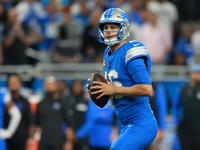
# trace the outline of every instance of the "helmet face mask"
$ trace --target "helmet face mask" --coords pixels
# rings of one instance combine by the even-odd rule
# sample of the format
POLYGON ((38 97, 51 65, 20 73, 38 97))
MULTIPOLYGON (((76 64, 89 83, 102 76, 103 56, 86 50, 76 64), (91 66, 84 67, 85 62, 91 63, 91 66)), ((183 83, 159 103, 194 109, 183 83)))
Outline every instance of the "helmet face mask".
POLYGON ((111 8, 107 10, 106 10, 102 15, 98 23, 96 24, 98 25, 99 39, 100 42, 105 44, 109 46, 112 46, 118 43, 123 40, 124 40, 129 36, 129 32, 130 28, 129 26, 130 22, 128 17, 125 12, 118 8, 111 8), (103 25, 107 23, 119 24, 119 31, 103 31, 103 25), (118 32, 116 38, 111 38, 110 36, 112 32, 118 32), (109 32, 109 39, 104 39, 104 32, 109 32))
POLYGON ((120 34, 120 27, 121 29, 120 24, 116 24, 114 25, 118 26, 119 29, 114 31, 115 30, 111 31, 107 30, 106 31, 103 29, 104 27, 107 23, 103 24, 100 25, 102 29, 101 28, 101 33, 100 33, 104 41, 103 40, 104 43, 109 45, 110 46, 112 45, 109 43, 113 43, 119 40, 116 40, 120 38, 120 36, 119 38, 120 34), (107 35, 105 34, 108 33, 107 35))

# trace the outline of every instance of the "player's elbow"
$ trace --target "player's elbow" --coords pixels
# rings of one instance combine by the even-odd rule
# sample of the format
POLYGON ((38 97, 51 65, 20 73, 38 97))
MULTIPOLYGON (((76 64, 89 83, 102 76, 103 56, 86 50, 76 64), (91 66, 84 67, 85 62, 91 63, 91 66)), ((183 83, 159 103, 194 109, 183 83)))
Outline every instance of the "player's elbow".
POLYGON ((152 85, 146 85, 145 88, 145 95, 149 97, 153 94, 153 90, 152 85))

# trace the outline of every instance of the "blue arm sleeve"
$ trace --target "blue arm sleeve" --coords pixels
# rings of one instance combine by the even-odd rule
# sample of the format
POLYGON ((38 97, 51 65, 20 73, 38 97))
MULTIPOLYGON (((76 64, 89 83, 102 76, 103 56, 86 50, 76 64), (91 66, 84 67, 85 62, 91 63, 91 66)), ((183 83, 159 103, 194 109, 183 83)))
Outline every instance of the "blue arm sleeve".
POLYGON ((93 108, 92 104, 93 105, 91 100, 90 99, 88 110, 86 114, 86 118, 85 122, 75 133, 78 139, 82 139, 88 135, 90 130, 94 124, 95 122, 95 117, 96 115, 94 110, 93 112, 93 108))
POLYGON ((151 86, 151 82, 150 77, 147 72, 144 60, 141 58, 136 58, 138 59, 134 59, 127 64, 126 67, 126 68, 133 80, 134 80, 135 84, 150 84, 151 86))
POLYGON ((167 114, 167 98, 165 90, 162 84, 157 84, 155 93, 156 94, 155 97, 155 104, 157 109, 158 115, 157 113, 158 119, 158 124, 160 129, 162 130, 166 129, 165 128, 166 121, 165 121, 167 114))

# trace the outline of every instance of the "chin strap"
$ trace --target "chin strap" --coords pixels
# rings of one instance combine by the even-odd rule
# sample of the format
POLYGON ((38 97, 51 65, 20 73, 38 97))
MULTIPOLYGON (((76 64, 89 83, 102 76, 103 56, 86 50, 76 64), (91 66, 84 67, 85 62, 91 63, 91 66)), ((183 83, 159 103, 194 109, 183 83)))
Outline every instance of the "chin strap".
POLYGON ((117 36, 115 39, 109 40, 104 40, 105 43, 103 44, 106 44, 108 46, 112 46, 122 41, 117 41, 117 36))
POLYGON ((20 122, 21 118, 21 114, 19 110, 16 106, 12 106, 8 111, 8 112, 11 117, 9 124, 7 129, 0 129, 0 138, 4 139, 8 139, 12 137, 16 130, 20 122))

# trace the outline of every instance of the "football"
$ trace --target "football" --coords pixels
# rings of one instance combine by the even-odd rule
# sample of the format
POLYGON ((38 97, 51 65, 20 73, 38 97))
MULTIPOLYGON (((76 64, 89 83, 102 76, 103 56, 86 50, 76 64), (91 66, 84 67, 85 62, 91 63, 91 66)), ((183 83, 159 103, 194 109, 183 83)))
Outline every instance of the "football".
POLYGON ((93 84, 93 81, 98 81, 106 83, 108 82, 104 79, 104 77, 97 73, 95 73, 91 76, 90 81, 88 85, 88 89, 90 97, 96 105, 102 108, 107 104, 109 97, 108 95, 105 95, 99 99, 96 99, 100 94, 91 95, 91 91, 92 92, 96 90, 91 90, 90 87, 95 86, 98 84, 93 84))

